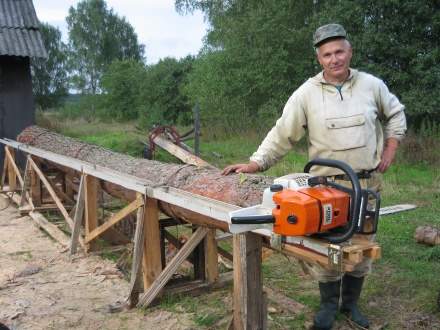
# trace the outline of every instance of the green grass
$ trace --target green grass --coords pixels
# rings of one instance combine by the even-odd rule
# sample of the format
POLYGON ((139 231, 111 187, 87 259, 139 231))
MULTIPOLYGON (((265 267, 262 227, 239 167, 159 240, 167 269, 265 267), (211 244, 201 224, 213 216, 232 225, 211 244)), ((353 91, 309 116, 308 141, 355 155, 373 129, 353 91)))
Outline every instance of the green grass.
MULTIPOLYGON (((426 325, 417 326, 418 322, 410 323, 419 317, 433 319, 436 327, 440 327, 440 316, 437 310, 436 301, 440 286, 440 246, 432 247, 416 243, 413 237, 416 226, 429 225, 440 227, 440 169, 423 161, 414 165, 411 159, 404 159, 401 153, 398 163, 394 164, 384 177, 384 188, 382 192, 382 206, 404 203, 412 203, 419 207, 415 210, 381 217, 377 239, 382 248, 382 258, 374 264, 373 271, 366 282, 361 305, 375 324, 387 324, 386 329, 403 329, 409 324, 417 325, 413 329, 429 329, 426 325)), ((319 305, 319 297, 317 283, 304 274, 296 261, 275 253, 263 263, 264 284, 281 291, 287 296, 305 305, 306 310, 296 315, 281 313, 270 314, 269 329, 305 329, 319 305)), ((163 300, 159 307, 177 312, 191 313, 196 329, 225 329, 223 322, 231 312, 230 290, 220 290, 197 298, 187 297, 173 297, 163 300)), ((67 124, 61 131, 65 134, 121 152, 137 156, 141 154, 142 144, 138 141, 145 137, 134 131, 133 124, 108 124, 84 122, 80 125, 67 124)), ((215 140, 204 140, 202 135, 201 157, 219 168, 238 162, 247 162, 248 157, 257 149, 263 134, 249 133, 239 136, 224 136, 215 140)), ((303 142, 279 163, 264 174, 278 176, 293 172, 301 172, 307 158, 303 142)), ((155 159, 177 162, 173 157, 164 152, 158 152, 155 159)), ((343 318, 338 317, 338 325, 346 324, 343 318)), ((268 303, 277 309, 276 301, 268 303)), ((221 242, 224 248, 230 248, 227 243, 221 242)))

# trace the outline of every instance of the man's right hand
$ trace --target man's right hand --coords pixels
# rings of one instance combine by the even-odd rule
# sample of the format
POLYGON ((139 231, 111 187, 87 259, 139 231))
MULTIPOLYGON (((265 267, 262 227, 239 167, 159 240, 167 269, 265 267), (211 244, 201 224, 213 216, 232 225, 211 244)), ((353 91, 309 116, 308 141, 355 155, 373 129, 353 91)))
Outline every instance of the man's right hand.
POLYGON ((254 173, 259 171, 260 169, 259 165, 255 162, 252 162, 252 161, 247 164, 236 164, 230 165, 223 169, 222 174, 223 175, 227 175, 231 173, 254 173))

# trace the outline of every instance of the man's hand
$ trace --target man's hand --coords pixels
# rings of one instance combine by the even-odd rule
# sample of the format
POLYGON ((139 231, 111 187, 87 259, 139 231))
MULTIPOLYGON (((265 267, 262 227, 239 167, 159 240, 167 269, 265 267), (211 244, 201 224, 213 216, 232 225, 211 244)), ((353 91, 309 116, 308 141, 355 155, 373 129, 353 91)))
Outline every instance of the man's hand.
POLYGON ((247 164, 238 164, 230 165, 223 169, 222 174, 223 175, 227 175, 231 173, 254 173, 259 171, 260 169, 259 165, 255 162, 252 161, 247 164))
POLYGON ((382 173, 386 172, 394 160, 397 148, 398 148, 399 142, 397 139, 393 138, 388 138, 386 141, 386 145, 382 154, 381 162, 379 164, 377 168, 378 172, 382 173))

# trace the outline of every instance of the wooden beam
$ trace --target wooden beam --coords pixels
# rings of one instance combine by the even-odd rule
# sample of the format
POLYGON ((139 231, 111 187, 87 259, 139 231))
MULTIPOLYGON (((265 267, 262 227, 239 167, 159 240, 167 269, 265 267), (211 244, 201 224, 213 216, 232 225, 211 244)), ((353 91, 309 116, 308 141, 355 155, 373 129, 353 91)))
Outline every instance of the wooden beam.
POLYGON ((80 236, 80 230, 84 219, 85 197, 85 186, 84 179, 85 175, 82 175, 81 178, 78 195, 77 199, 77 203, 75 207, 74 221, 74 225, 72 229, 70 249, 70 254, 75 254, 77 250, 77 246, 80 236))
POLYGON ((97 237, 116 224, 122 220, 131 213, 138 209, 140 206, 144 205, 142 195, 134 201, 113 215, 110 219, 105 222, 100 226, 96 228, 88 234, 86 235, 85 242, 88 243, 97 237))
POLYGON ((60 211, 71 229, 73 228, 73 222, 64 206, 58 197, 50 184, 44 175, 29 155, 28 160, 28 161, 33 170, 35 171, 44 185, 60 211))
POLYGON ((5 154, 9 161, 8 172, 8 180, 11 191, 16 189, 16 183, 17 177, 19 181, 21 186, 23 186, 24 181, 17 166, 15 162, 15 153, 14 149, 10 149, 9 147, 5 147, 5 154))
POLYGON ((135 234, 134 238, 133 257, 130 284, 129 292, 127 300, 128 306, 130 308, 135 307, 138 303, 141 284, 141 267, 144 248, 144 210, 145 206, 138 209, 137 212, 137 217, 135 234))
MULTIPOLYGON (((30 184, 30 195, 32 199, 33 204, 39 208, 42 204, 42 198, 41 181, 39 177, 36 173, 35 171, 31 171, 30 184)), ((57 207, 56 204, 55 207, 57 207)))
POLYGON ((210 164, 198 157, 194 155, 160 135, 159 135, 154 138, 153 142, 162 148, 181 160, 186 164, 190 164, 201 167, 204 166, 210 166, 210 164))
POLYGON ((63 201, 69 202, 73 204, 75 203, 74 200, 63 191, 62 188, 58 187, 55 179, 50 179, 52 178, 47 177, 47 179, 51 184, 52 187, 57 194, 63 201))
MULTIPOLYGON (((62 246, 67 247, 69 243, 69 239, 66 234, 62 231, 55 225, 51 223, 39 212, 32 211, 27 215, 32 219, 34 224, 38 227, 46 232, 54 239, 62 245, 62 246)), ((16 193, 7 197, 12 198, 13 202, 17 205, 19 205, 21 200, 21 196, 16 193)))
POLYGON ((149 198, 146 198, 144 209, 144 242, 143 265, 143 275, 144 291, 147 291, 158 277, 162 271, 162 265, 160 237, 159 216, 159 212, 157 200, 149 198))
POLYGON ((69 237, 55 225, 49 222, 41 213, 33 211, 32 210, 29 214, 29 215, 37 225, 39 227, 45 231, 54 239, 58 242, 64 247, 68 247, 70 242, 69 237))
POLYGON ((210 229, 204 240, 205 260, 205 278, 208 283, 212 283, 218 280, 219 276, 218 265, 218 256, 216 236, 216 229, 210 229))
POLYGON ((189 239, 182 248, 174 257, 162 272, 156 279, 152 284, 140 298, 137 307, 146 307, 155 299, 162 289, 178 268, 194 249, 201 241, 206 235, 209 230, 207 227, 199 227, 195 232, 189 239))
MULTIPOLYGON (((85 175, 84 179, 85 195, 85 237, 89 236, 91 232, 95 230, 98 226, 98 179, 90 175, 85 175)), ((95 242, 91 242, 87 247, 87 250, 95 250, 96 246, 95 242)))
POLYGON ((237 234, 233 236, 233 249, 234 281, 233 304, 234 308, 233 315, 233 325, 235 330, 245 330, 263 329, 267 321, 267 312, 264 299, 261 267, 262 249, 262 238, 254 233, 244 233, 242 234, 237 234))

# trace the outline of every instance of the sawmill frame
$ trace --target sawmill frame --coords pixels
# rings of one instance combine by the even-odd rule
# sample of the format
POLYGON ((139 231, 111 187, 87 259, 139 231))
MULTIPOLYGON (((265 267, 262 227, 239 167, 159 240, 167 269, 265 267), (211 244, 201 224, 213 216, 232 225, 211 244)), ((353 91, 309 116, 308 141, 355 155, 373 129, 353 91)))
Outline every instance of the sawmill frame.
MULTIPOLYGON (((199 272, 192 286, 182 288, 182 292, 220 286, 230 278, 229 274, 220 276, 217 265, 219 250, 216 237, 216 229, 228 232, 229 212, 239 207, 167 186, 152 187, 142 179, 69 157, 64 156, 7 139, 0 139, 0 143, 5 145, 5 158, 1 182, 2 192, 14 196, 23 212, 28 212, 32 219, 73 254, 77 252, 78 243, 85 252, 96 250, 96 239, 130 214, 136 212, 137 218, 134 238, 133 259, 131 270, 130 289, 125 303, 129 307, 147 307, 165 292, 178 292, 179 288, 165 287, 178 268, 196 249, 201 249, 202 258, 192 263, 200 265, 199 272), (191 222, 194 226, 193 234, 166 266, 164 262, 162 247, 159 202, 168 203, 195 213, 191 222), (109 182, 135 192, 137 197, 122 209, 98 226, 97 214, 98 204, 98 189, 100 181, 109 182), (65 191, 44 173, 40 165, 50 163, 66 168, 80 175, 80 182, 75 201, 75 191, 67 183, 65 191), (70 239, 54 225, 43 218, 37 211, 53 208, 59 209, 71 231, 70 239), (17 150, 26 154, 26 168, 22 177, 15 160, 15 154, 17 150), (41 193, 42 185, 46 189, 55 204, 42 204, 41 193)), ((267 329, 267 300, 263 291, 261 267, 262 251, 263 245, 269 246, 271 235, 269 230, 259 230, 233 235, 233 278, 234 282, 233 303, 233 329, 267 329)), ((295 242, 278 246, 283 253, 330 268, 332 259, 340 270, 349 271, 366 257, 376 259, 380 257, 380 248, 377 244, 366 241, 358 241, 354 244, 336 246, 306 238, 300 238, 295 242)), ((68 183, 71 179, 67 173, 64 182, 68 183)))

